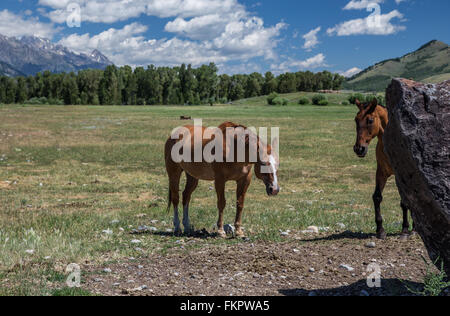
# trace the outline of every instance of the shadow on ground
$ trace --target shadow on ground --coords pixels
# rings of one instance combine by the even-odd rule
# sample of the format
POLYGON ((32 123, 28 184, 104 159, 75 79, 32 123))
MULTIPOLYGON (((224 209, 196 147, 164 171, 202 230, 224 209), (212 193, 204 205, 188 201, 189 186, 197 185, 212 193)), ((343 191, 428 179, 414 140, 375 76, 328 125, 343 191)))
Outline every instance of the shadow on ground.
POLYGON ((135 235, 151 235, 165 237, 187 237, 201 239, 218 238, 219 236, 216 232, 210 233, 204 229, 200 230, 198 230, 190 234, 183 234, 177 235, 172 232, 166 232, 158 231, 152 232, 147 230, 130 232, 130 234, 135 235))
MULTIPOLYGON (((346 239, 361 240, 367 240, 376 237, 376 234, 371 234, 359 232, 346 231, 341 233, 329 235, 330 236, 316 238, 312 239, 307 239, 303 241, 309 242, 324 241, 334 241, 346 239)), ((388 237, 399 237, 402 235, 399 233, 397 234, 388 234, 387 238, 388 237)))
POLYGON ((334 288, 316 290, 296 289, 283 289, 279 290, 279 293, 286 296, 368 296, 416 296, 410 290, 415 292, 423 290, 423 284, 414 282, 396 279, 381 279, 381 288, 368 288, 366 280, 361 280, 351 285, 334 288))

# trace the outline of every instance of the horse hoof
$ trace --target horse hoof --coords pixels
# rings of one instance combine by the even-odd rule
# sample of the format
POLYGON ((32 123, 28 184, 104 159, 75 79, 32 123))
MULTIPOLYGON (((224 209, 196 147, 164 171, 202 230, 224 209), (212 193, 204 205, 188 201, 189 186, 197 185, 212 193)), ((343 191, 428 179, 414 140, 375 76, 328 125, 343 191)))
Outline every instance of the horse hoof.
POLYGON ((223 239, 227 238, 227 236, 224 230, 219 230, 218 232, 218 236, 219 238, 223 238, 223 239))
POLYGON ((381 233, 377 233, 377 239, 384 240, 387 238, 387 234, 384 232, 379 232, 381 233))
POLYGON ((189 227, 191 228, 186 228, 184 232, 185 235, 188 236, 193 236, 195 234, 195 230, 193 226, 189 227))
POLYGON ((181 230, 175 230, 174 232, 174 236, 179 237, 183 235, 181 234, 183 234, 181 230))
POLYGON ((237 238, 244 238, 246 237, 244 232, 241 230, 237 230, 235 234, 237 238))
POLYGON ((409 234, 402 234, 399 238, 400 241, 405 241, 409 240, 410 236, 409 234))

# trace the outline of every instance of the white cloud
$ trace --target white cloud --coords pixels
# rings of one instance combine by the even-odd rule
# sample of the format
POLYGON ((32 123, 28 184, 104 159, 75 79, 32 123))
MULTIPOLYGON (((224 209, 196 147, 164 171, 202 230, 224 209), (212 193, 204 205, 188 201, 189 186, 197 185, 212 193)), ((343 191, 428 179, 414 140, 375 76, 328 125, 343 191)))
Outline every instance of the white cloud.
POLYGON ((221 74, 226 74, 230 75, 239 74, 250 74, 256 72, 261 73, 262 69, 260 64, 255 62, 252 62, 248 63, 241 63, 234 65, 222 64, 218 64, 219 72, 221 74))
MULTIPOLYGON (((374 4, 379 4, 384 2, 384 0, 351 0, 344 8, 344 10, 357 10, 366 9, 373 5, 374 4)), ((395 0, 397 1, 399 0, 395 0)))
POLYGON ((322 67, 327 67, 325 55, 321 53, 305 60, 288 59, 288 61, 283 62, 279 64, 271 64, 271 68, 275 73, 279 73, 295 71, 311 69, 314 69, 322 67))
POLYGON ((303 39, 305 39, 305 43, 302 47, 308 51, 310 51, 318 45, 319 43, 317 36, 318 32, 322 31, 321 30, 321 27, 317 27, 317 28, 312 30, 303 36, 303 39))
POLYGON ((107 23, 112 23, 138 17, 143 14, 162 18, 177 17, 190 18, 215 14, 226 14, 231 12, 244 11, 244 7, 235 0, 60 0, 39 0, 40 5, 51 8, 47 15, 54 23, 64 23, 70 13, 66 8, 71 3, 77 3, 80 5, 82 22, 107 23))
POLYGON ((267 58, 274 57, 273 49, 275 45, 274 36, 278 36, 280 29, 284 26, 280 24, 271 28, 264 28, 261 19, 254 19, 244 22, 237 22, 227 26, 226 31, 219 37, 211 41, 199 41, 182 40, 177 38, 154 40, 148 40, 141 34, 147 31, 147 27, 139 23, 132 23, 121 29, 112 28, 94 36, 87 34, 80 35, 74 34, 62 39, 59 43, 76 51, 88 52, 94 49, 98 49, 111 59, 115 64, 120 65, 128 64, 133 66, 153 64, 160 65, 178 65, 182 63, 189 63, 196 65, 212 62, 223 63, 233 60, 245 60, 260 56, 267 58))
MULTIPOLYGON (((351 0, 344 8, 344 10, 360 10, 369 8, 372 10, 378 3, 378 5, 385 2, 385 0, 351 0)), ((395 0, 395 1, 397 5, 401 3, 401 2, 405 2, 408 0, 395 0)))
POLYGON ((179 17, 174 20, 167 23, 165 27, 165 31, 178 34, 178 35, 197 40, 210 40, 220 36, 225 30, 227 25, 232 22, 247 18, 247 13, 244 11, 237 11, 237 12, 226 14, 211 14, 193 18, 189 20, 179 17))
POLYGON ((249 18, 251 19, 230 22, 226 27, 223 33, 212 41, 212 45, 215 49, 220 50, 222 54, 233 56, 235 58, 245 59, 258 56, 263 56, 268 59, 274 58, 275 54, 273 50, 278 42, 274 39, 279 35, 281 30, 286 26, 283 22, 269 28, 265 28, 262 19, 255 17, 249 18))
POLYGON ((0 34, 13 37, 30 36, 35 36, 47 38, 51 39, 58 30, 53 24, 44 23, 39 21, 37 18, 29 17, 26 18, 15 14, 6 9, 1 11, 0 12, 0 34))
MULTIPOLYGON (((172 38, 155 40, 143 37, 148 28, 140 23, 132 23, 121 29, 113 28, 96 35, 86 34, 74 34, 62 39, 60 43, 76 51, 87 51, 98 48, 116 64, 146 65, 151 63, 160 64, 168 64, 191 63, 196 65, 213 61, 217 63, 226 62, 232 60, 246 60, 256 57, 262 57, 269 59, 275 57, 274 49, 278 43, 277 38, 284 27, 284 22, 266 28, 262 19, 249 13, 237 0, 91 0, 76 0, 81 8, 81 22, 109 23, 126 20, 143 14, 163 18, 174 18, 165 24, 164 30, 177 36, 172 38)), ((66 7, 70 0, 57 1, 53 0, 39 0, 40 5, 52 8, 49 12, 45 13, 54 23, 65 23, 67 16, 66 7)))
POLYGON ((348 69, 348 70, 344 72, 340 72, 340 74, 347 78, 349 78, 361 72, 363 70, 357 67, 352 67, 354 68, 348 69))
POLYGON ((327 30, 327 32, 330 36, 333 35, 341 36, 358 35, 387 35, 394 34, 398 32, 406 29, 404 26, 391 24, 391 20, 396 18, 403 19, 403 15, 397 10, 394 10, 389 13, 377 15, 371 15, 365 18, 350 20, 339 24, 334 27, 327 30))

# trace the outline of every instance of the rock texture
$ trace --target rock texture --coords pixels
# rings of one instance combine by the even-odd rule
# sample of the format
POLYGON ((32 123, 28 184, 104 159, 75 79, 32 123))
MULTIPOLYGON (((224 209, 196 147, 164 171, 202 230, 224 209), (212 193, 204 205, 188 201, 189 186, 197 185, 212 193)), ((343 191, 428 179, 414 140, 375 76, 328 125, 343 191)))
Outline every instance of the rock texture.
POLYGON ((427 85, 404 79, 394 79, 388 88, 386 96, 389 115, 389 123, 384 135, 385 149, 396 175, 396 179, 402 198, 412 211, 417 230, 424 241, 430 256, 434 263, 438 258, 443 260, 447 274, 450 276, 450 81, 433 85, 427 85))

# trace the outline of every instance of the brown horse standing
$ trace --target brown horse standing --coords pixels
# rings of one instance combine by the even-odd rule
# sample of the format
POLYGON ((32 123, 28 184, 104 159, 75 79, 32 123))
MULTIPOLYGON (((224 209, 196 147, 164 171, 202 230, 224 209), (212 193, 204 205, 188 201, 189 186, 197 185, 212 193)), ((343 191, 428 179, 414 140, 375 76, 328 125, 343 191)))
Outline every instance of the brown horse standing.
POLYGON ((257 178, 263 181, 266 186, 266 191, 269 196, 276 196, 280 190, 278 183, 278 171, 279 159, 272 147, 261 142, 259 138, 255 135, 256 142, 249 142, 250 137, 248 133, 243 136, 245 140, 245 162, 237 162, 238 150, 238 140, 240 132, 247 131, 246 127, 228 122, 217 127, 223 136, 223 162, 206 162, 203 156, 201 162, 175 162, 172 156, 173 148, 180 142, 185 142, 181 145, 191 146, 191 157, 190 161, 194 161, 194 148, 200 144, 195 144, 195 133, 200 133, 201 149, 203 150, 215 139, 215 135, 205 135, 206 128, 197 128, 193 126, 184 126, 184 133, 179 130, 174 133, 177 137, 169 138, 165 146, 165 156, 166 168, 169 178, 169 206, 174 205, 174 231, 176 235, 181 233, 180 223, 178 215, 179 197, 179 187, 181 175, 185 171, 187 178, 186 186, 183 195, 183 224, 186 234, 192 233, 189 217, 189 206, 192 194, 198 186, 199 180, 214 181, 218 200, 219 219, 217 224, 219 236, 225 237, 223 218, 224 209, 226 205, 225 194, 225 184, 229 181, 237 181, 237 201, 235 225, 236 234, 239 238, 244 236, 241 225, 245 196, 251 182, 253 164, 257 178), (234 135, 234 150, 230 150, 230 144, 227 144, 226 137, 229 128, 241 130, 234 135), (249 156, 250 150, 256 150, 258 157, 256 162, 251 162, 249 156), (263 166, 272 171, 268 173, 260 172, 263 166), (232 162, 226 158, 235 153, 232 162), (250 148, 254 145, 258 148, 250 148))
MULTIPOLYGON (((373 198, 374 203, 377 228, 377 238, 382 239, 386 239, 386 234, 383 225, 383 219, 381 213, 380 206, 383 199, 382 193, 388 180, 394 173, 387 157, 384 151, 383 137, 385 129, 388 123, 388 113, 386 109, 378 104, 378 100, 374 99, 371 103, 363 104, 357 99, 355 104, 359 107, 359 112, 355 119, 357 127, 357 139, 354 147, 354 151, 360 158, 364 158, 367 154, 370 143, 376 136, 378 139, 378 143, 376 151, 377 162, 376 185, 376 189, 373 198)), ((409 235, 408 208, 402 201, 401 206, 403 213, 403 222, 402 239, 406 239, 409 235)))

